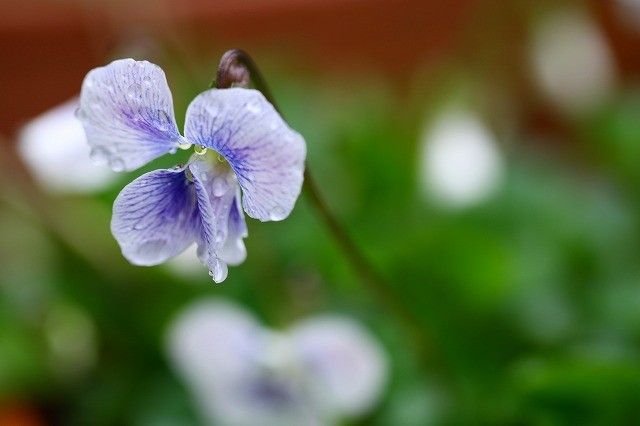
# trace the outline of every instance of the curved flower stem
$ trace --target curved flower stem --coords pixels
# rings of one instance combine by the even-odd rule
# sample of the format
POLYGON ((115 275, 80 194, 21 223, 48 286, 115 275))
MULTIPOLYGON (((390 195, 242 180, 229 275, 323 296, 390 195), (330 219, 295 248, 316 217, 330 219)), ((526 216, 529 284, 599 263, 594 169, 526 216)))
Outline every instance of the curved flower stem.
MULTIPOLYGON (((347 231, 331 212, 321 195, 307 167, 304 173, 303 191, 359 276, 368 291, 372 291, 377 301, 399 317, 407 327, 411 337, 421 353, 421 357, 433 361, 431 354, 427 354, 427 344, 428 339, 427 332, 413 312, 407 307, 401 297, 396 293, 395 288, 380 275, 376 269, 366 258, 352 239, 347 231)), ((233 49, 225 52, 220 61, 215 81, 210 85, 217 88, 248 87, 251 81, 255 88, 261 91, 265 97, 280 114, 281 112, 264 78, 253 59, 245 51, 238 49, 233 49)))

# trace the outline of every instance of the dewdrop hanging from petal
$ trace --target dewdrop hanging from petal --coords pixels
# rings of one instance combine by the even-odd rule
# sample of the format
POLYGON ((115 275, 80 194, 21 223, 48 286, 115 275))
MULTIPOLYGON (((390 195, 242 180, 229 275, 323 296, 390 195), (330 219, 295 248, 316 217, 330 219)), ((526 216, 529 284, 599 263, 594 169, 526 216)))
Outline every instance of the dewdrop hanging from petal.
POLYGON ((274 108, 259 91, 244 88, 210 89, 197 96, 188 107, 183 137, 179 132, 174 118, 172 97, 163 71, 158 66, 148 62, 123 59, 95 69, 88 73, 83 83, 77 116, 83 124, 94 160, 108 164, 114 171, 132 171, 163 155, 194 146, 195 152, 186 165, 170 169, 157 170, 144 174, 125 187, 115 200, 111 229, 125 256, 132 264, 146 266, 157 265, 181 253, 195 242, 198 246, 198 255, 215 282, 223 282, 227 275, 227 266, 242 263, 247 255, 243 240, 248 235, 243 211, 253 218, 263 221, 277 221, 285 219, 293 208, 301 190, 306 149, 303 137, 290 128, 274 108))

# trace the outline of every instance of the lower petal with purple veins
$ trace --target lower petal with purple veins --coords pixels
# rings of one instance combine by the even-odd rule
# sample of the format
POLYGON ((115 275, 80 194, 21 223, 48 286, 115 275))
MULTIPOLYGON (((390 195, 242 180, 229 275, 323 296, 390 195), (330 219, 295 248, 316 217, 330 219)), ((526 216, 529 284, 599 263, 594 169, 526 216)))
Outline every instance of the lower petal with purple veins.
POLYGON ((235 264, 232 259, 223 256, 223 250, 232 230, 232 238, 238 238, 238 233, 246 235, 246 227, 244 232, 236 217, 231 214, 232 209, 237 208, 236 196, 238 191, 238 186, 232 170, 222 164, 211 161, 209 157, 195 154, 188 165, 193 180, 201 223, 200 233, 197 239, 198 245, 198 255, 203 263, 209 268, 209 273, 216 283, 223 282, 227 275, 227 263, 235 264))
POLYGON ((198 236, 201 224, 194 186, 186 177, 183 168, 166 170, 157 170, 143 175, 125 187, 115 200, 111 225, 111 229, 122 250, 123 254, 132 264, 144 266, 157 265, 185 250, 198 236))

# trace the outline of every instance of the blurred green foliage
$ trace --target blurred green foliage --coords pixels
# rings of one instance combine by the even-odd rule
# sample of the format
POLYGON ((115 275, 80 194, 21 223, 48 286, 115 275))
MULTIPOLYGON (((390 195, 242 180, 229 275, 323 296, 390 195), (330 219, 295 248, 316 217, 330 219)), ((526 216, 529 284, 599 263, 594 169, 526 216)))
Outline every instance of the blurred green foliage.
MULTIPOLYGON (((49 198, 48 222, 7 186, 2 188, 4 204, 0 216, 0 400, 26 401, 60 424, 188 425, 199 419, 187 393, 164 356, 164 331, 172 316, 189 301, 202 296, 229 297, 251 308, 270 326, 281 327, 315 312, 337 311, 359 318, 378 336, 392 358, 392 379, 378 410, 352 424, 633 424, 640 417, 640 200, 639 194, 640 100, 637 91, 625 91, 595 113, 570 124, 579 141, 573 148, 579 161, 562 157, 531 143, 527 133, 500 147, 507 159, 507 171, 497 192, 481 204, 458 211, 441 210, 422 196, 418 179, 420 136, 428 111, 438 109, 441 96, 406 100, 378 80, 321 82, 284 78, 287 73, 272 69, 267 74, 287 120, 308 139, 308 163, 326 199, 356 241, 427 330, 433 362, 423 363, 399 320, 382 309, 360 281, 303 196, 290 218, 280 224, 249 221, 248 258, 222 285, 213 285, 204 268, 199 275, 176 275, 168 267, 140 268, 126 264, 109 232, 110 205, 123 185, 144 171, 174 164, 186 158, 162 158, 140 171, 124 176, 116 186, 98 195, 49 198)), ((192 76, 167 60, 179 122, 192 96, 207 85, 206 76, 192 76)))

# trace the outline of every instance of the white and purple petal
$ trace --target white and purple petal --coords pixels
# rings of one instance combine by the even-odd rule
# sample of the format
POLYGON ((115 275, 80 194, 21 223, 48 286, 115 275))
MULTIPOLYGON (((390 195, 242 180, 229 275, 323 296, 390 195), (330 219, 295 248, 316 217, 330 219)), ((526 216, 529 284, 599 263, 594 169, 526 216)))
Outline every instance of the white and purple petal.
POLYGON ((221 254, 229 233, 229 226, 230 212, 234 204, 237 191, 237 182, 232 170, 225 164, 215 162, 206 157, 196 154, 191 159, 188 167, 193 179, 201 224, 200 233, 197 240, 198 244, 198 255, 200 259, 209 269, 209 273, 216 283, 224 281, 228 272, 227 264, 221 254))
POLYGON ((215 150, 227 160, 236 174, 239 184, 243 191, 242 204, 248 215, 261 221, 282 220, 289 215, 301 190, 306 152, 305 142, 302 136, 290 128, 274 108, 259 91, 239 88, 214 89, 201 93, 190 105, 187 112, 185 126, 185 137, 192 143, 201 145, 215 150))
POLYGON ((220 251, 220 258, 229 265, 235 266, 241 264, 246 258, 246 248, 243 239, 248 236, 248 232, 240 202, 240 191, 238 187, 236 195, 229 212, 228 223, 228 231, 226 239, 220 251))
POLYGON ((77 115, 84 127, 88 142, 91 147, 91 156, 96 162, 107 163, 114 171, 128 171, 133 170, 166 153, 174 151, 184 140, 180 135, 175 121, 171 94, 164 73, 160 67, 146 61, 136 61, 132 59, 123 59, 114 61, 105 66, 94 69, 88 73, 83 82, 79 107, 77 115))
POLYGON ((201 227, 201 221, 194 186, 186 177, 183 168, 166 170, 158 170, 146 173, 129 184, 122 190, 114 202, 111 226, 112 233, 119 244, 123 254, 132 264, 144 266, 157 265, 182 252, 198 237, 201 227))

